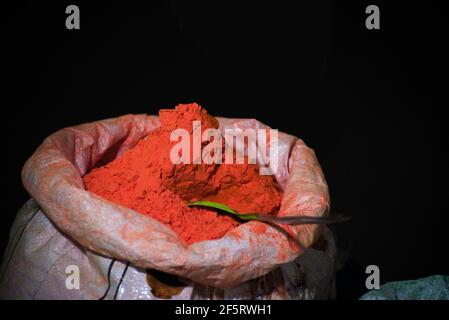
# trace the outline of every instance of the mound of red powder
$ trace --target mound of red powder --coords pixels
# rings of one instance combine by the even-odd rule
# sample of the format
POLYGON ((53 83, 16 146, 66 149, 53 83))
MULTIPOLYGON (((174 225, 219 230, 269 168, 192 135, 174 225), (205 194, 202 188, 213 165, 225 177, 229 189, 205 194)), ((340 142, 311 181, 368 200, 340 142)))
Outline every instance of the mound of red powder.
POLYGON ((136 146, 105 166, 94 169, 83 178, 86 189, 108 200, 130 208, 140 213, 153 217, 174 229, 186 244, 220 238, 229 230, 239 224, 232 217, 210 210, 197 207, 192 208, 187 206, 188 201, 209 200, 226 204, 241 213, 252 213, 256 212, 274 214, 279 208, 282 195, 272 176, 260 176, 258 165, 244 164, 182 164, 174 165, 170 159, 170 150, 177 142, 170 142, 170 133, 177 128, 183 128, 192 133, 192 121, 201 121, 203 131, 209 128, 218 128, 218 121, 197 104, 177 105, 175 110, 160 110, 161 127, 142 139, 136 146))

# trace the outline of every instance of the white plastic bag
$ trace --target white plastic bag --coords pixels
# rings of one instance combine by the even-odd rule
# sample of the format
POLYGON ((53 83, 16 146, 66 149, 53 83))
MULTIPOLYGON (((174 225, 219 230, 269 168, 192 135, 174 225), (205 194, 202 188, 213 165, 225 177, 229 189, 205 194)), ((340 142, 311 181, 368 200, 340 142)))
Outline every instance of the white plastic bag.
MULTIPOLYGON (((186 246, 170 228, 156 220, 105 200, 85 190, 81 177, 99 161, 119 155, 136 144, 138 140, 159 126, 158 116, 130 115, 60 130, 46 139, 24 166, 23 175, 24 186, 37 202, 32 201, 18 214, 2 266, 0 293, 3 298, 88 299, 110 298, 127 299, 154 299, 147 281, 146 269, 155 269, 181 277, 186 286, 174 298, 212 298, 216 295, 227 298, 332 298, 331 291, 335 269, 335 249, 331 235, 326 228, 310 225, 288 227, 289 232, 297 235, 300 246, 294 245, 284 233, 270 226, 263 235, 251 231, 262 222, 252 221, 231 230, 221 239, 205 241, 186 246), (80 270, 80 289, 66 289, 71 265, 80 270), (326 238, 327 246, 325 252, 309 248, 320 236, 326 238), (302 276, 308 279, 305 285, 296 283, 302 276), (128 236, 122 238, 119 231, 125 228, 128 236)), ((279 133, 279 168, 275 176, 284 193, 279 215, 302 215, 321 216, 329 211, 329 198, 327 185, 314 153, 299 138, 279 133)), ((267 128, 256 120, 232 119, 219 118, 220 128, 267 128)))

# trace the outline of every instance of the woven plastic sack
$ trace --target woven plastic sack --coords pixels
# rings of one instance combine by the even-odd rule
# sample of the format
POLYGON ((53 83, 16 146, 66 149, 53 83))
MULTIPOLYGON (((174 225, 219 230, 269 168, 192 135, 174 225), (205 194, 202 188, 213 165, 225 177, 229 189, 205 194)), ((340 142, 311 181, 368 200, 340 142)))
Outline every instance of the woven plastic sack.
POLYGON ((370 291, 363 295, 359 300, 449 300, 449 275, 434 275, 428 277, 415 280, 410 280, 389 282, 381 286, 380 289, 370 291))
MULTIPOLYGON (((81 177, 93 167, 113 159, 135 145, 137 141, 159 126, 158 116, 128 115, 122 117, 95 122, 60 130, 46 139, 24 166, 22 177, 25 188, 35 198, 19 212, 11 232, 10 242, 2 264, 0 290, 1 298, 35 299, 152 299, 157 297, 152 279, 145 270, 152 269, 179 276, 184 286, 169 297, 173 299, 215 298, 331 298, 335 270, 335 249, 332 236, 327 229, 313 225, 277 228, 270 226, 264 234, 251 231, 262 222, 251 221, 231 230, 221 239, 199 242, 186 246, 172 229, 156 220, 106 200, 85 190, 81 177), (69 265, 80 269, 80 287, 68 289, 66 282, 69 265), (319 249, 308 248, 320 238, 327 244, 319 249), (297 236, 295 242, 288 234, 297 236)), ((322 216, 329 211, 329 196, 326 181, 313 151, 298 138, 279 132, 278 165, 275 176, 284 193, 279 216, 292 215, 322 216)), ((221 128, 268 128, 256 120, 218 118, 221 128)))

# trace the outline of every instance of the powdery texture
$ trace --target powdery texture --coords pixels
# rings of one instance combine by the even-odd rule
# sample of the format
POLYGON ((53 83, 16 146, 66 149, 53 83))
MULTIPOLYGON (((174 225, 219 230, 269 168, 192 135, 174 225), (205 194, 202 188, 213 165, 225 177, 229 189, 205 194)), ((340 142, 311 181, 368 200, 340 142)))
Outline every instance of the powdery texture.
MULTIPOLYGON (((119 204, 156 219, 171 227, 186 244, 221 238, 228 231, 239 224, 232 217, 199 207, 193 208, 187 206, 186 202, 198 200, 208 200, 224 203, 241 213, 266 213, 275 214, 279 208, 282 196, 272 176, 260 176, 258 166, 251 164, 182 164, 174 165, 170 158, 170 151, 177 142, 170 142, 170 135, 175 129, 182 128, 187 130, 193 140, 193 121, 201 121, 201 131, 218 127, 218 121, 197 104, 178 105, 175 110, 160 110, 161 127, 139 141, 137 145, 107 165, 94 169, 82 178, 86 189, 108 200, 119 204)), ((189 157, 193 163, 192 152, 189 157)), ((208 143, 204 141, 202 147, 208 143)))

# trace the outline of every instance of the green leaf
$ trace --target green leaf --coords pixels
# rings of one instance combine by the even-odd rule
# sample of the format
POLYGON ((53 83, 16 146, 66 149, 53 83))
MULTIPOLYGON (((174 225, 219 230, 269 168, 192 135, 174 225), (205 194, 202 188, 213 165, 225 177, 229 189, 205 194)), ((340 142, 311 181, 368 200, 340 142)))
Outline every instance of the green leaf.
POLYGON ((196 201, 188 204, 188 206, 201 206, 210 207, 222 210, 232 214, 239 214, 231 208, 224 204, 219 203, 210 201, 196 201))
POLYGON ((251 214, 240 214, 228 206, 224 204, 219 203, 210 201, 197 201, 189 203, 188 202, 188 206, 200 206, 213 208, 221 210, 232 214, 244 220, 257 220, 257 215, 251 214))

